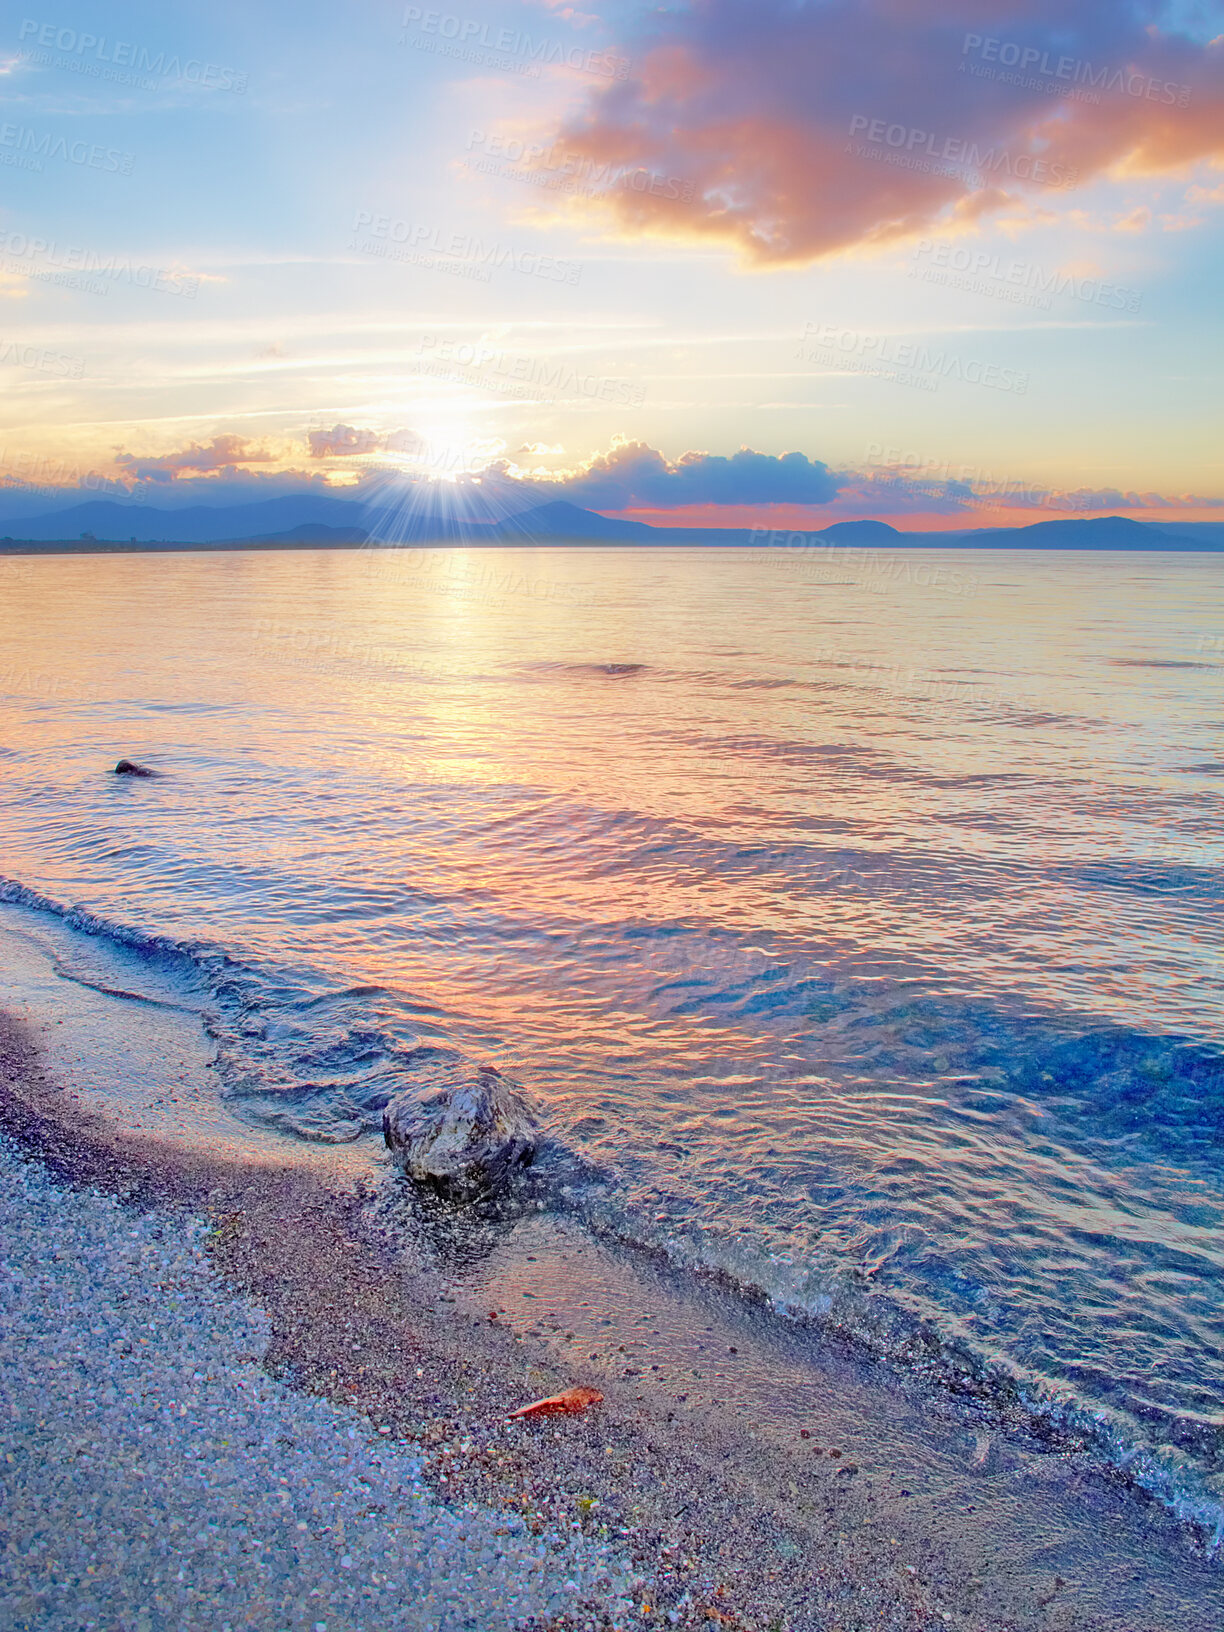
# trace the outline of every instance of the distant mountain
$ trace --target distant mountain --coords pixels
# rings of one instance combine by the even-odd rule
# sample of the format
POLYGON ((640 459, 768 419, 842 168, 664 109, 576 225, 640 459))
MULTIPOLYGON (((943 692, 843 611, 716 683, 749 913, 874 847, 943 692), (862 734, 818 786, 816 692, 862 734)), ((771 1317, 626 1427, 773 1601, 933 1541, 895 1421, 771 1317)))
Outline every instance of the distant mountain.
POLYGON ((835 523, 824 529, 817 536, 836 543, 878 545, 890 544, 907 537, 889 524, 870 519, 855 521, 846 521, 835 523))
POLYGON ((100 539, 200 543, 268 536, 309 523, 337 526, 360 526, 364 508, 350 500, 321 495, 306 494, 276 498, 238 506, 197 506, 176 510, 99 499, 14 522, 0 519, 0 531, 31 540, 70 540, 88 531, 100 539))
POLYGON ((1142 550, 1185 548, 1186 544, 1160 528, 1123 517, 1112 516, 1085 520, 1075 519, 1051 520, 1017 528, 985 529, 951 535, 960 545, 976 548, 1044 548, 1142 550))
POLYGON ((658 529, 647 524, 608 518, 558 499, 533 508, 508 518, 492 528, 504 537, 514 533, 525 538, 589 538, 615 540, 651 540, 667 533, 671 529, 658 529))
MULTIPOLYGON (((34 517, 0 523, 0 530, 29 541, 73 541, 87 533, 99 540, 214 544, 244 542, 327 544, 378 536, 378 511, 350 499, 307 494, 236 506, 194 506, 174 511, 99 499, 34 517)), ((422 512, 396 522, 394 542, 507 542, 565 538, 632 541, 654 537, 657 530, 641 523, 613 520, 558 499, 496 520, 473 521, 461 515, 422 512)))
POLYGON ((666 536, 666 531, 644 524, 607 518, 559 499, 493 520, 478 520, 453 512, 443 515, 420 514, 396 518, 393 529, 380 527, 376 513, 364 513, 372 545, 383 541, 403 545, 440 543, 471 544, 525 544, 562 541, 587 542, 647 542, 666 536))
MULTIPOLYGON (((1224 523, 1156 525, 1118 517, 1050 520, 1018 528, 905 533, 877 520, 836 522, 822 530, 758 534, 743 528, 669 528, 606 517, 559 499, 494 520, 475 521, 457 513, 420 512, 396 523, 391 545, 541 545, 571 542, 736 548, 775 542, 796 547, 1079 549, 1143 551, 1224 551, 1224 523)), ((348 548, 381 543, 378 511, 351 499, 305 493, 237 506, 196 506, 176 511, 98 500, 21 521, 0 522, 0 533, 12 531, 8 546, 0 537, 0 552, 44 545, 51 553, 113 553, 136 545, 154 549, 227 548, 348 548)))
POLYGON ((325 547, 364 546, 370 536, 361 528, 350 526, 331 527, 321 523, 308 522, 279 533, 244 539, 229 539, 219 542, 228 547, 248 546, 253 547, 265 546, 291 547, 295 545, 325 547))
POLYGON ((1214 547, 1224 546, 1224 522, 1184 522, 1170 521, 1162 524, 1146 524, 1172 538, 1186 539, 1193 543, 1214 547))

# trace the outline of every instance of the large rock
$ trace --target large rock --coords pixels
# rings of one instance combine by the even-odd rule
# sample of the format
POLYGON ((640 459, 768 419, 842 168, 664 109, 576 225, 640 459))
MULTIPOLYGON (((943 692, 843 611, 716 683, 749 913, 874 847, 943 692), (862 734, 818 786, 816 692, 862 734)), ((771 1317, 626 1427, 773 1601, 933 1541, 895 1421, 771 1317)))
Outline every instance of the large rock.
POLYGON ((387 1105, 383 1118, 384 1138, 396 1164, 415 1181, 429 1184, 453 1199, 470 1200, 502 1190, 514 1172, 532 1162, 541 1132, 519 1087, 490 1066, 480 1070, 475 1080, 445 1088, 424 1098, 415 1093, 403 1093, 387 1105))

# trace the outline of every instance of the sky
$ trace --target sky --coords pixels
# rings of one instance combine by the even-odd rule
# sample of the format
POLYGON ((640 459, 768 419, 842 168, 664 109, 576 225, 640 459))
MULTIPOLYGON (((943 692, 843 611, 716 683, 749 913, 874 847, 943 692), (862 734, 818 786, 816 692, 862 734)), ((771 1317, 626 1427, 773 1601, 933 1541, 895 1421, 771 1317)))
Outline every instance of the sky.
POLYGON ((1224 255, 1224 4, 1179 0, 702 0, 658 6, 450 1, 451 10, 389 0, 56 4, 5 8, 0 50, 0 513, 107 495, 167 507, 245 502, 301 491, 360 494, 388 480, 552 498, 659 525, 816 527, 867 516, 916 530, 1023 524, 1068 515, 1224 521, 1219 288, 1224 255))

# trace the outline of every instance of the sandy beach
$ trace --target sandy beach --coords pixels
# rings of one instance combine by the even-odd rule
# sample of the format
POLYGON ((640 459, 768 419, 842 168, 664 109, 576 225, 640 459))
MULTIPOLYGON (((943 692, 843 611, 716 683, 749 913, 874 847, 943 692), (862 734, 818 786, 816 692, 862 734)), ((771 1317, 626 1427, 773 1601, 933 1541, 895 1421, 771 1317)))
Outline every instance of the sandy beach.
MULTIPOLYGON (((812 1571, 809 1503, 797 1527, 785 1492, 740 1488, 726 1477, 718 1445, 677 1433, 628 1394, 563 1425, 506 1424, 507 1413, 568 1380, 498 1322, 436 1312, 436 1294, 391 1273, 340 1197, 294 1171, 226 1165, 132 1139, 80 1108, 40 1072, 36 1048, 11 1019, 3 1026, 4 1132, 37 1153, 61 1183, 119 1197, 130 1208, 168 1221, 207 1220, 206 1249, 216 1274, 233 1293, 257 1302, 270 1324, 263 1363, 271 1372, 351 1413, 352 1421, 416 1449, 427 1485, 449 1505, 477 1502, 482 1510, 518 1515, 532 1534, 568 1541, 577 1532, 598 1544, 610 1539, 642 1576, 631 1619, 612 1602, 577 1604, 553 1625, 824 1625, 835 1612, 844 1627, 949 1625, 943 1592, 906 1569, 892 1544, 865 1558, 845 1545, 846 1510, 855 1506, 846 1478, 824 1498, 827 1554, 812 1571)), ((237 1624, 280 1625, 274 1615, 237 1624)))
MULTIPOLYGON (((13 1148, 34 1156, 66 1219, 110 1197, 111 1215, 168 1240, 194 1239, 216 1304, 247 1329, 253 1308, 265 1337, 241 1358, 280 1392, 253 1408, 270 1419, 288 1396, 330 1406, 375 1459, 387 1450, 409 1457, 438 1512, 471 1514, 497 1578, 518 1583, 520 1602, 504 1601, 495 1616, 456 1560, 446 1609, 454 1626, 825 1628, 1084 1629, 1127 1626, 1127 1595, 1048 1569, 1040 1582, 1017 1555, 994 1483, 1014 1487, 1021 1463, 972 1402, 943 1409, 975 1423, 981 1515, 952 1525, 924 1509, 914 1475, 906 1402, 872 1382, 856 1409, 892 1415, 894 1467, 886 1470, 847 1406, 859 1370, 829 1351, 823 1390, 805 1389, 804 1427, 783 1411, 773 1423, 722 1401, 731 1368, 760 1341, 756 1376, 774 1366, 780 1396, 789 1385, 784 1347, 755 1337, 747 1312, 738 1327, 715 1295, 664 1320, 644 1272, 535 1220, 473 1270, 470 1236, 420 1235, 411 1253, 385 1229, 397 1192, 375 1196, 366 1182, 344 1191, 293 1165, 252 1165, 126 1133, 48 1075, 35 1030, 10 1016, 3 1021, 0 1126, 13 1148), (517 1406, 576 1382, 596 1385, 606 1400, 582 1417, 508 1423, 517 1406), (596 1278, 603 1290, 595 1319, 612 1327, 600 1349, 559 1326, 590 1312, 596 1278), (629 1349, 626 1296, 653 1321, 649 1364, 629 1349), (524 1576, 521 1548, 536 1538, 553 1564, 547 1582, 524 1576), (703 1366, 684 1366, 683 1342, 699 1345, 703 1366)), ((1132 1547, 1143 1527, 1167 1546, 1169 1520, 1084 1471, 1082 1546, 1132 1547)), ((295 1565, 244 1607, 237 1591, 230 1625, 255 1628, 291 1625, 303 1573, 295 1565)), ((21 1552, 11 1565, 10 1604, 44 1605, 36 1580, 57 1575, 56 1555, 75 1543, 44 1513, 44 1557, 21 1552)), ((151 1596, 134 1625, 218 1625, 204 1580, 196 1611, 180 1608, 177 1621, 151 1596)), ((127 1558, 128 1506, 114 1501, 112 1468, 100 1549, 127 1558)), ((318 1613, 329 1627, 386 1624, 376 1590, 370 1604, 318 1613)), ((1145 1592, 1153 1628, 1174 1624, 1177 1604, 1154 1575, 1145 1592)), ((363 1540, 345 1531, 347 1552, 386 1543, 386 1516, 367 1507, 363 1540)), ((72 1488, 82 1515, 103 1498, 101 1484, 78 1464, 72 1488)), ((59 1594, 60 1622, 31 1617, 29 1624, 86 1624, 71 1601, 80 1584, 59 1594)), ((330 1525, 347 1496, 325 1482, 318 1495, 330 1525)), ((68 1271, 53 1252, 39 1262, 52 1287, 68 1271)), ((106 1282, 109 1249, 104 1237, 88 1273, 106 1282)), ((93 1452, 105 1464, 108 1432, 102 1417, 93 1452)), ((89 1440, 88 1398, 73 1430, 89 1440)), ((189 1589, 196 1564, 173 1553, 189 1589)), ((1209 1626, 1182 1606, 1182 1626, 1209 1626)), ((140 1343, 135 1317, 125 1342, 140 1343)), ((37 1380, 38 1349, 26 1353, 37 1380)), ((251 1489, 267 1483, 250 1467, 251 1489)))

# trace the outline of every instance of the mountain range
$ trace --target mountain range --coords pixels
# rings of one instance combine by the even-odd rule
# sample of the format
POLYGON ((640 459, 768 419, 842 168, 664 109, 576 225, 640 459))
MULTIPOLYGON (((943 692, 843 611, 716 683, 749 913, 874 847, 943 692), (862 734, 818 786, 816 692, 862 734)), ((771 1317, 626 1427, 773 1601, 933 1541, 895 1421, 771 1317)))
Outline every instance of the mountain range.
MULTIPOLYGON (((768 542, 783 546, 932 547, 1212 551, 1224 549, 1224 523, 1180 523, 1170 527, 1118 517, 1049 520, 1022 527, 904 533, 879 520, 838 522, 819 530, 760 535, 745 529, 659 527, 610 518, 559 499, 491 520, 469 520, 459 515, 425 511, 395 524, 393 542, 401 545, 607 543, 741 546, 768 542)), ((129 550, 143 546, 164 549, 204 546, 216 548, 350 548, 382 543, 368 507, 352 500, 317 494, 285 496, 248 504, 162 509, 100 498, 40 515, 5 518, 0 505, 0 527, 12 532, 0 541, 0 553, 37 553, 40 545, 50 553, 129 550)))

